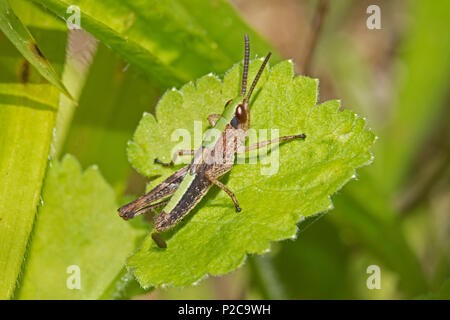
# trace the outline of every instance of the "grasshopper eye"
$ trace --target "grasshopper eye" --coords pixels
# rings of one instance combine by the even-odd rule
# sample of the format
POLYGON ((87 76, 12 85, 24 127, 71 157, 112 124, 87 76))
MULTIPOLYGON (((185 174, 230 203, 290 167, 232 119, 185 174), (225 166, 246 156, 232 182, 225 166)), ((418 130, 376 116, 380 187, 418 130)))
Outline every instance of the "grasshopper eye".
POLYGON ((236 107, 235 115, 231 121, 230 120, 230 124, 233 128, 237 129, 239 124, 244 123, 246 122, 247 118, 247 116, 245 108, 242 104, 239 104, 237 108, 236 107))
POLYGON ((237 108, 235 112, 235 116, 239 122, 240 123, 245 123, 247 119, 247 114, 245 109, 243 105, 241 103, 237 108))

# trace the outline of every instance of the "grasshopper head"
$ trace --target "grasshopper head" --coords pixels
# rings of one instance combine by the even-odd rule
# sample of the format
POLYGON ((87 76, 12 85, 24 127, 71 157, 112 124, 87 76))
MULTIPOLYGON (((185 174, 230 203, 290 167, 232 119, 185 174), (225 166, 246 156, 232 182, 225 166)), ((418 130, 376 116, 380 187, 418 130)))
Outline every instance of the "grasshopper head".
POLYGON ((253 91, 269 59, 271 55, 271 52, 269 52, 262 64, 246 96, 248 70, 249 62, 249 41, 247 33, 245 36, 245 49, 244 66, 241 89, 241 95, 233 99, 228 101, 225 108, 225 114, 227 119, 230 119, 230 124, 233 128, 237 129, 241 129, 245 131, 249 130, 250 122, 250 113, 249 102, 253 91))
POLYGON ((239 96, 234 99, 228 101, 225 107, 224 118, 228 120, 230 125, 235 129, 241 129, 247 131, 250 125, 250 113, 248 100, 239 96))

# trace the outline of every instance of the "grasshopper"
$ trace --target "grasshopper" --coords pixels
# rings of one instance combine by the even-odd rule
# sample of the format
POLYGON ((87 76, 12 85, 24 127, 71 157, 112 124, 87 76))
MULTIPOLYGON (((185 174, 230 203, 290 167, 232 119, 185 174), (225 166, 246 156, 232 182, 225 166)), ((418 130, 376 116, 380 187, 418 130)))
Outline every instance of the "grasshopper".
POLYGON ((296 139, 306 139, 304 134, 285 136, 251 145, 245 147, 245 143, 250 124, 250 99, 253 91, 271 55, 271 51, 266 56, 247 94, 247 79, 249 63, 249 42, 248 35, 245 35, 245 44, 244 65, 240 95, 228 101, 222 114, 210 114, 207 119, 211 127, 220 131, 220 135, 215 134, 210 129, 206 132, 200 148, 196 150, 180 150, 175 153, 170 163, 164 163, 155 158, 155 162, 164 166, 173 166, 178 155, 193 155, 191 163, 180 169, 150 191, 136 200, 118 209, 119 215, 126 220, 131 219, 142 213, 153 210, 157 208, 164 207, 155 220, 155 231, 151 236, 158 246, 162 248, 167 246, 158 233, 172 228, 195 207, 214 184, 229 195, 234 204, 236 212, 240 212, 241 208, 234 193, 218 180, 233 168, 236 153, 245 152, 261 148, 273 144, 296 139))

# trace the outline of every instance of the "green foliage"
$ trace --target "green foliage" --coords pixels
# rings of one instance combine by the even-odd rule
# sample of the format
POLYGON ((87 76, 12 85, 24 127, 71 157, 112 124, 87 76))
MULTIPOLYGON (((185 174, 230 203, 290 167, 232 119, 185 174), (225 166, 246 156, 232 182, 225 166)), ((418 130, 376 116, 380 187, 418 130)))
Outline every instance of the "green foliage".
POLYGON ((428 293, 417 298, 417 299, 426 300, 449 300, 450 298, 450 279, 447 279, 437 291, 428 293))
POLYGON ((125 149, 128 140, 140 118, 142 112, 149 110, 156 103, 159 92, 153 85, 138 75, 132 66, 127 68, 125 63, 103 45, 99 44, 97 52, 92 63, 85 87, 79 101, 80 106, 74 116, 73 122, 64 149, 64 153, 74 154, 84 167, 95 163, 99 166, 106 180, 120 193, 124 190, 131 168, 127 160, 125 149))
POLYGON ((417 145, 424 141, 427 136, 427 132, 431 129, 446 105, 448 98, 448 75, 450 71, 450 60, 447 53, 450 49, 450 39, 447 35, 447 31, 450 30, 450 20, 448 16, 450 9, 450 2, 440 0, 439 4, 427 1, 414 3, 412 7, 413 18, 410 28, 411 36, 403 43, 399 56, 402 60, 404 69, 397 72, 396 85, 397 99, 395 103, 395 112, 392 116, 388 127, 382 135, 387 137, 386 143, 380 146, 381 162, 373 168, 390 178, 380 182, 388 193, 404 185, 406 176, 417 151, 417 145))
MULTIPOLYGON (((210 279, 199 286, 182 289, 156 290, 154 298, 226 297, 224 288, 237 281, 239 285, 234 298, 391 298, 448 299, 449 283, 447 219, 438 198, 425 190, 417 201, 421 209, 400 212, 395 206, 397 194, 418 184, 408 182, 416 173, 410 169, 420 159, 420 168, 430 168, 438 157, 448 159, 446 147, 436 156, 424 156, 419 147, 445 118, 449 67, 449 1, 407 3, 394 28, 390 14, 383 15, 383 29, 349 33, 343 21, 355 22, 349 13, 359 5, 350 0, 330 4, 313 62, 313 75, 320 75, 323 96, 338 97, 359 114, 365 114, 381 138, 375 148, 376 164, 358 170, 358 181, 352 180, 333 200, 333 215, 314 214, 329 209, 329 197, 354 175, 354 168, 370 161, 368 150, 373 134, 363 129, 365 122, 347 111, 337 112, 339 104, 334 100, 316 106, 317 82, 305 77, 293 78, 292 68, 287 61, 264 73, 259 93, 255 91, 252 118, 252 128, 278 128, 282 134, 305 132, 308 139, 281 144, 259 165, 238 165, 222 181, 235 191, 244 211, 236 214, 229 198, 216 186, 176 229, 164 235, 170 247, 165 251, 156 248, 149 237, 125 267, 124 262, 141 243, 149 228, 143 216, 125 223, 117 215, 116 209, 142 192, 144 180, 132 171, 124 149, 144 111, 157 115, 145 114, 127 151, 132 164, 143 175, 152 178, 151 187, 173 171, 153 164, 155 156, 168 162, 175 145, 170 136, 175 128, 186 128, 193 134, 193 120, 201 121, 202 130, 207 130, 206 115, 221 112, 225 101, 237 94, 241 69, 236 64, 221 82, 217 76, 206 76, 164 95, 155 111, 156 100, 168 87, 177 86, 211 72, 221 76, 235 62, 242 59, 243 33, 250 34, 252 53, 264 54, 274 49, 253 31, 226 0, 31 0, 0 1, 0 298, 53 298, 126 299, 146 292, 134 278, 133 270, 151 291, 156 284, 188 285, 210 273, 221 274, 237 268, 247 253, 271 253, 250 256, 245 267, 227 277, 210 279), (99 40, 98 46, 72 45, 71 36, 66 27, 69 5, 77 5, 81 11, 81 26, 99 40), (382 269, 382 290, 368 291, 365 285, 368 264, 379 264, 382 269), (67 266, 74 264, 81 266, 82 291, 67 289, 67 266), (280 151, 280 170, 275 176, 263 176, 260 171, 275 152, 280 151), (58 89, 67 89, 78 104, 59 93, 58 89), (298 234, 298 241, 272 242, 298 234), (61 154, 75 154, 71 157, 58 161, 61 154), (98 163, 100 170, 90 166, 98 163)), ((448 185, 431 181, 428 187, 438 194, 448 185)), ((287 49, 284 35, 282 45, 284 53, 295 56, 296 47, 287 49)), ((382 12, 395 12, 399 7, 389 2, 382 12)), ((256 15, 243 10, 244 16, 257 25, 256 15)), ((273 23, 271 14, 263 16, 266 29, 273 23)), ((314 9, 311 1, 295 4, 305 9, 314 9)), ((438 142, 444 142, 448 134, 444 132, 438 142)), ((276 52, 271 61, 280 62, 276 52)), ((299 10, 309 15, 313 10, 299 10)))
POLYGON ((47 59, 40 50, 34 38, 28 30, 17 17, 9 5, 8 0, 0 0, 0 28, 21 53, 47 80, 58 88, 70 98, 70 95, 55 71, 47 59))
MULTIPOLYGON (((11 25, 19 25, 18 29, 10 32, 7 38, 0 30, 0 190, 0 267, 2 271, 0 275, 0 299, 6 299, 12 296, 23 263, 26 247, 35 217, 35 213, 40 200, 40 194, 46 169, 49 152, 51 148, 52 134, 56 119, 59 93, 55 87, 46 82, 37 69, 32 67, 17 49, 9 37, 17 37, 15 41, 27 41, 28 33, 16 18, 10 10, 11 25)), ((60 46, 53 36, 42 37, 43 33, 38 30, 33 34, 43 52, 52 52, 49 56, 57 63, 53 65, 57 71, 61 69, 60 58, 60 46)), ((24 2, 14 1, 13 9, 21 8, 24 2)), ((8 24, 7 18, 1 18, 0 24, 8 24)), ((34 20, 33 26, 38 26, 41 21, 34 20)), ((2 10, 5 9, 6 2, 2 2, 2 10)))
POLYGON ((241 58, 241 50, 236 51, 233 45, 242 41, 243 32, 249 32, 253 45, 257 50, 267 48, 267 44, 259 38, 257 34, 247 27, 227 2, 223 0, 213 1, 198 1, 176 0, 159 1, 155 0, 143 1, 124 0, 120 1, 110 0, 79 0, 75 1, 57 0, 47 0, 39 1, 33 0, 37 3, 46 7, 61 17, 69 17, 66 11, 69 6, 74 5, 79 6, 81 13, 81 26, 122 56, 127 61, 137 67, 151 78, 155 83, 164 88, 170 85, 181 84, 211 71, 223 72, 235 61, 241 58), (210 10, 222 13, 223 19, 205 17, 210 10), (221 41, 224 36, 226 41, 221 41))
POLYGON ((113 189, 104 180, 97 168, 92 167, 83 172, 77 160, 70 156, 65 156, 61 162, 53 161, 48 172, 42 194, 42 204, 38 213, 23 279, 23 284, 18 295, 18 299, 97 299, 103 294, 114 278, 122 269, 124 260, 135 247, 135 242, 142 236, 142 231, 131 226, 116 218, 116 211, 118 206, 113 189), (66 269, 72 265, 79 266, 81 273, 81 290, 69 290, 65 284, 69 275, 66 269))
MULTIPOLYGON (((131 67, 108 52, 109 58, 104 60, 105 47, 92 67, 98 66, 88 76, 86 67, 70 52, 65 60, 66 27, 64 22, 58 19, 65 16, 68 4, 61 4, 62 14, 50 16, 47 10, 39 10, 43 3, 37 1, 36 5, 20 0, 11 3, 17 14, 30 28, 41 50, 53 65, 58 75, 76 98, 80 96, 82 105, 78 108, 74 130, 69 130, 74 110, 74 103, 61 96, 49 86, 34 85, 42 82, 41 76, 22 59, 8 40, 1 37, 0 81, 8 84, 3 86, 5 94, 0 96, 2 105, 9 107, 1 109, 3 138, 8 142, 2 150, 4 155, 3 170, 9 171, 1 177, 3 185, 1 218, 5 221, 0 227, 8 231, 2 232, 2 249, 0 254, 11 259, 1 259, 5 264, 2 275, 2 297, 10 297, 17 281, 38 202, 47 160, 51 156, 58 157, 68 135, 71 142, 88 140, 84 150, 77 144, 68 144, 64 149, 76 152, 85 166, 96 162, 105 167, 105 174, 119 193, 124 190, 129 169, 124 152, 126 140, 132 132, 133 127, 144 108, 151 108, 155 97, 165 85, 179 82, 175 75, 164 79, 163 75, 171 73, 170 58, 175 48, 179 54, 185 50, 184 43, 195 38, 196 47, 191 58, 187 60, 179 58, 177 64, 185 64, 185 76, 191 78, 203 68, 208 71, 222 71, 242 54, 234 50, 237 41, 241 46, 243 30, 248 30, 253 37, 254 47, 267 49, 267 44, 249 29, 225 1, 216 3, 227 17, 227 21, 204 19, 198 11, 182 9, 188 4, 157 4, 145 17, 138 15, 136 19, 138 27, 127 35, 123 29, 115 29, 120 14, 109 6, 103 8, 107 27, 95 19, 88 19, 85 8, 90 6, 93 2, 78 3, 82 9, 83 26, 108 46, 119 53, 131 63, 131 67), (170 25, 174 23, 181 11, 189 21, 199 20, 196 31, 185 31, 156 28, 151 34, 143 25, 160 22, 159 17, 170 17, 170 25), (219 23, 225 23, 221 28, 227 30, 227 35, 222 37, 213 26, 219 23), (224 42, 211 53, 210 45, 223 38, 224 42), (81 91, 87 74, 91 91, 81 91), (137 73, 144 73, 152 78, 153 84, 140 78, 137 73), (178 39, 174 48, 171 41, 161 41, 167 37, 178 39), (41 115, 45 110, 51 117, 43 121, 41 115), (149 92, 148 99, 142 99, 141 91, 149 92), (164 63, 162 69, 151 67, 160 64, 160 57, 164 63), (100 88, 99 83, 109 83, 111 87, 100 88), (96 95, 104 89, 105 96, 96 95), (25 126, 26 130, 13 130, 25 126), (214 30, 210 36, 205 31, 214 30), (220 50, 225 51, 223 55, 217 54, 220 50), (27 193, 18 195, 21 189, 27 193), (21 82, 30 82, 25 87, 21 82), (21 148, 29 144, 30 149, 21 148), (10 158, 9 153, 18 155, 10 158), (20 113, 27 114, 27 120, 20 113), (26 106, 22 110, 16 106, 26 106), (112 153, 107 158, 105 152, 112 153), (117 92, 116 96, 107 93, 117 92), (25 213, 17 214, 18 209, 25 213), (119 95, 123 100, 116 100, 119 95), (216 54, 218 59, 213 61, 216 54), (176 6, 179 10, 173 11, 176 6)), ((114 290, 120 286, 122 297, 138 292, 127 287, 131 281, 127 280, 125 285, 120 273, 110 277, 110 285, 101 298, 118 297, 114 290)), ((17 17, 11 16, 12 21, 23 40, 31 41, 32 37, 17 17)), ((196 6, 203 12, 210 4, 196 6)), ((143 12, 142 7, 135 7, 132 12, 143 12)), ((21 296, 29 295, 26 289, 20 291, 21 296)), ((103 2, 98 1, 93 7, 102 6, 103 2)), ((112 5, 116 9, 122 5, 116 2, 112 5)), ((177 72, 184 68, 176 64, 177 72)))
MULTIPOLYGON (((323 217, 301 233, 300 232, 298 241, 282 243, 283 245, 275 251, 271 260, 274 267, 273 273, 277 279, 278 285, 284 287, 286 294, 285 298, 294 299, 319 299, 326 297, 333 299, 342 299, 355 298, 354 294, 349 284, 350 271, 349 262, 349 251, 342 241, 339 236, 339 229, 328 220, 323 217), (316 286, 315 283, 322 283, 322 286, 316 286), (290 260, 290 264, 285 262, 290 260)), ((267 290, 268 297, 272 294, 273 290, 267 290)), ((333 212, 332 215, 338 214, 338 212, 333 212)))
POLYGON ((52 131, 55 124, 58 92, 53 86, 45 84, 0 83, 0 193, 0 267, 2 271, 0 275, 0 299, 5 299, 11 296, 19 273, 30 231, 32 227, 47 163, 47 157, 52 139, 52 131))
MULTIPOLYGON (((357 108, 365 108, 361 112, 368 115, 371 125, 379 128, 377 132, 381 139, 374 149, 377 159, 373 165, 360 171, 360 181, 350 184, 336 200, 336 214, 330 216, 339 229, 346 233, 354 246, 361 246, 381 261, 399 277, 399 285, 409 297, 413 297, 427 290, 427 281, 417 253, 408 241, 402 227, 402 213, 393 206, 406 178, 411 176, 410 168, 423 140, 427 138, 432 127, 445 106, 444 100, 447 95, 446 78, 450 70, 449 59, 445 53, 450 50, 450 43, 444 34, 449 27, 448 10, 436 12, 436 3, 416 2, 410 6, 410 19, 404 41, 399 42, 388 79, 390 86, 386 88, 373 71, 373 65, 368 64, 363 50, 350 38, 348 33, 336 34, 335 30, 340 27, 347 8, 342 8, 340 14, 335 15, 334 22, 328 21, 316 62, 331 74, 339 95, 343 100, 357 108), (374 88, 392 93, 390 106, 380 111, 379 94, 374 88)), ((392 32, 389 27, 380 32, 379 37, 386 36, 392 32)), ((448 2, 440 1, 438 7, 444 8, 450 6, 448 2)), ((332 10, 339 10, 338 6, 333 6, 332 10)), ((410 188, 411 184, 404 186, 410 188)))
MULTIPOLYGON (((339 111, 340 105, 338 101, 329 101, 316 106, 318 90, 317 81, 306 77, 294 77, 293 66, 290 61, 285 61, 264 73, 258 87, 259 91, 251 103, 252 127, 256 129, 279 129, 280 136, 303 133, 307 136, 306 140, 288 142, 279 147, 279 171, 271 176, 261 174, 261 169, 268 166, 264 163, 236 165, 226 180, 227 186, 234 191, 243 209, 242 213, 236 213, 228 195, 216 190, 210 192, 185 221, 165 235, 168 248, 161 251, 148 236, 138 252, 128 259, 128 264, 144 287, 165 285, 184 286, 194 283, 209 273, 215 275, 223 274, 233 270, 243 263, 246 253, 263 253, 270 249, 270 242, 296 237, 297 223, 300 219, 331 209, 332 205, 329 197, 355 176, 355 168, 368 164, 373 158, 368 150, 375 138, 374 132, 365 130, 365 120, 348 111, 339 111)), ((129 158, 136 169, 147 176, 157 173, 169 174, 153 163, 154 158, 169 159, 175 143, 169 140, 173 129, 182 128, 188 129, 193 137, 193 120, 202 121, 205 128, 207 114, 221 112, 226 101, 238 95, 239 91, 241 68, 236 64, 226 75, 223 81, 212 75, 203 76, 195 83, 188 83, 179 91, 175 90, 167 91, 156 108, 156 120, 151 114, 145 114, 138 127, 129 148, 129 158)), ((262 61, 257 60, 251 64, 249 79, 253 78, 262 61)))

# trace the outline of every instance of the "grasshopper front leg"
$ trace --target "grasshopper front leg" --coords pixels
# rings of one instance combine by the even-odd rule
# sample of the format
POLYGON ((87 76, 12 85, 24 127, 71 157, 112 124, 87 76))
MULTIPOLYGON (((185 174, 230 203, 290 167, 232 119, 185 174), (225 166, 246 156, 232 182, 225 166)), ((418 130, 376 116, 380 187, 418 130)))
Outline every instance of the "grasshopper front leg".
POLYGON ((155 159, 154 162, 161 165, 165 167, 170 167, 174 166, 176 160, 178 156, 189 155, 193 155, 195 154, 195 150, 180 150, 174 154, 170 163, 165 163, 159 160, 160 159, 155 159))
MULTIPOLYGON (((170 163, 164 163, 157 159, 155 159, 155 163, 157 163, 167 167, 172 166, 173 166, 177 156, 189 155, 193 155, 195 154, 195 150, 180 150, 176 153, 175 153, 170 163)), ((212 114, 208 116, 207 119, 211 127, 214 127, 217 121, 221 116, 221 114, 212 114)))
POLYGON ((221 116, 221 114, 212 114, 208 116, 207 119, 211 127, 214 127, 217 121, 221 116))

